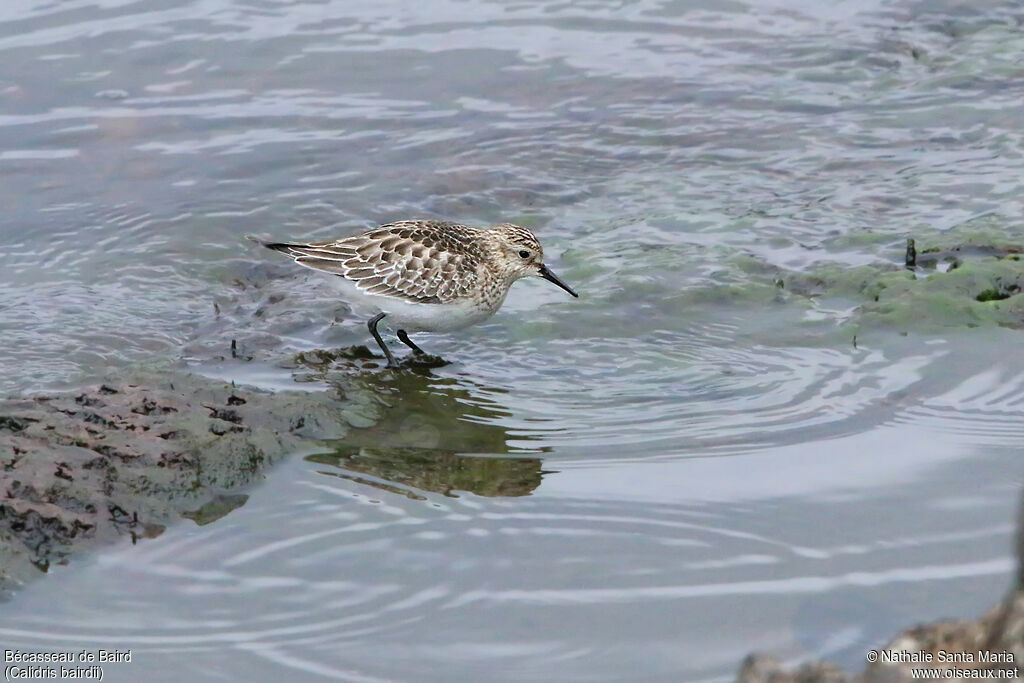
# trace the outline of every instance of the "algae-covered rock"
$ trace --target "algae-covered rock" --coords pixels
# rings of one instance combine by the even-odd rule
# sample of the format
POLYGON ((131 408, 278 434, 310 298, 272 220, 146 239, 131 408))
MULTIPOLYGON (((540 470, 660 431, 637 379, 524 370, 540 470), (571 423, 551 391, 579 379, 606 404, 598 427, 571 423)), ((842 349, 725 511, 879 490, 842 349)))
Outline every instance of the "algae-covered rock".
POLYGON ((749 255, 732 260, 733 265, 760 281, 760 288, 775 300, 833 302, 832 308, 842 312, 837 321, 854 334, 868 329, 931 332, 947 329, 986 326, 1024 328, 1024 256, 1024 230, 1012 229, 988 219, 979 219, 945 232, 922 230, 913 239, 891 245, 890 258, 865 265, 851 266, 840 261, 821 261, 804 271, 792 271, 762 263, 758 265, 749 255))
POLYGON ((862 324, 885 324, 904 327, 911 326, 917 329, 956 326, 982 326, 995 325, 1011 327, 1024 327, 1024 297, 1018 296, 1024 283, 1024 262, 1015 256, 981 257, 963 262, 958 268, 944 272, 937 272, 926 277, 885 281, 873 300, 867 302, 860 307, 862 324))
POLYGON ((999 258, 991 256, 966 261, 953 270, 927 274, 889 264, 845 268, 838 264, 826 264, 809 274, 791 273, 783 276, 788 291, 802 297, 837 297, 859 302, 849 323, 856 328, 892 327, 897 329, 923 331, 954 327, 1000 326, 1024 327, 1024 297, 1017 296, 1024 285, 1024 262, 1012 255, 999 258))

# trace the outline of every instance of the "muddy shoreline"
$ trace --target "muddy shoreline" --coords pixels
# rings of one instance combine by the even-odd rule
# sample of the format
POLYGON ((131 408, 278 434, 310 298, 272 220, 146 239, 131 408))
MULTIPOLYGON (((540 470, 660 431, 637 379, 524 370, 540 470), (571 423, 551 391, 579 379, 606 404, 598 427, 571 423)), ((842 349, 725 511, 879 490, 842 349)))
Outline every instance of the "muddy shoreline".
POLYGON ((126 380, 98 382, 79 391, 0 401, 0 591, 5 594, 70 557, 127 536, 134 540, 157 536, 173 521, 186 517, 200 524, 210 523, 246 501, 242 490, 261 478, 265 470, 282 457, 321 439, 341 439, 349 429, 343 401, 330 392, 288 392, 273 394, 184 373, 137 374, 126 380))

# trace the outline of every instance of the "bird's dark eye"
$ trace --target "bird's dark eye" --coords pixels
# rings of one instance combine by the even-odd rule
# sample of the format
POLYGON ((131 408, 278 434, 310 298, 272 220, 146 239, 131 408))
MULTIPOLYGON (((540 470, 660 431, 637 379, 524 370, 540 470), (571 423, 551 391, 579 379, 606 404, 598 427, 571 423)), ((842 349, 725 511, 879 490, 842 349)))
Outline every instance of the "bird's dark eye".
POLYGON ((530 257, 530 252, 527 250, 520 250, 519 252, 519 256, 525 259, 530 257))

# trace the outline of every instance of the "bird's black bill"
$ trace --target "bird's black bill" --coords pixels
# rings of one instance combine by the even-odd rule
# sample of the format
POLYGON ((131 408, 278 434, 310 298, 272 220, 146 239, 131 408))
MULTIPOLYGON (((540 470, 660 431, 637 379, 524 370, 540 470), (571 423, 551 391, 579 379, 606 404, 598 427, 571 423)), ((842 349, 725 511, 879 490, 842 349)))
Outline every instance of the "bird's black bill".
POLYGON ((566 291, 574 297, 578 298, 580 296, 565 283, 553 273, 549 270, 547 266, 542 264, 539 270, 539 275, 543 278, 553 283, 566 291))

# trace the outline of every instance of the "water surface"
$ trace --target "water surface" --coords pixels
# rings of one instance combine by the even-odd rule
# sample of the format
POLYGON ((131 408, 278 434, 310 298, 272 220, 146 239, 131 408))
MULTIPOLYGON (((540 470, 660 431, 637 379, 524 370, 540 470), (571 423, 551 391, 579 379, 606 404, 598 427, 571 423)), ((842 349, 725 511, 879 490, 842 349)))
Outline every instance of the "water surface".
POLYGON ((940 333, 869 328, 849 333, 858 302, 769 294, 773 268, 807 273, 823 263, 900 262, 904 240, 984 219, 1009 231, 1023 221, 1020 9, 1011 3, 894 2, 435 2, 69 1, 56 4, 25 0, 0 9, 0 184, 5 211, 0 249, 0 388, 9 393, 52 389, 137 363, 176 362, 200 372, 273 388, 335 389, 380 397, 351 439, 288 459, 238 510, 204 527, 186 521, 157 538, 59 566, 1 608, 4 646, 50 649, 131 648, 134 661, 105 668, 106 680, 324 679, 363 680, 730 680, 744 654, 760 648, 793 660, 820 655, 857 668, 865 650, 920 620, 976 615, 999 598, 1011 575, 1010 539, 1024 420, 1024 369, 1017 330, 951 328, 940 333), (307 373, 290 361, 296 351, 367 344, 367 334, 321 281, 248 244, 245 233, 322 239, 408 217, 439 217, 479 224, 514 220, 536 229, 557 272, 583 295, 578 301, 540 280, 517 284, 502 311, 484 326, 417 341, 453 363, 427 374, 307 373), (252 361, 223 359, 233 338, 252 361))

